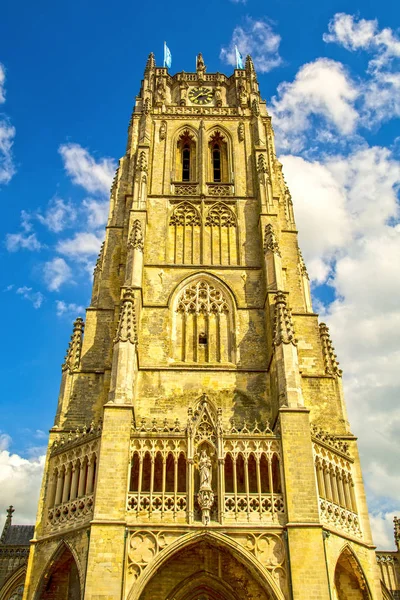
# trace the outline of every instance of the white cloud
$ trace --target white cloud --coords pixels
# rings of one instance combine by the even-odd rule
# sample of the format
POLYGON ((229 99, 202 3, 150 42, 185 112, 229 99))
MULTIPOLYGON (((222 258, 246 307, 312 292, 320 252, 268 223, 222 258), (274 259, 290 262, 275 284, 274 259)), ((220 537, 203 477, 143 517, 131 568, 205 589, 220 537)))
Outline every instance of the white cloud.
POLYGON ((116 164, 114 160, 110 158, 102 158, 97 162, 87 150, 78 144, 72 143, 60 145, 59 152, 64 160, 64 167, 73 182, 81 186, 90 193, 98 192, 104 195, 108 195, 116 168, 116 164))
POLYGON ((232 34, 232 38, 228 46, 222 48, 220 54, 221 60, 236 67, 235 44, 243 56, 250 54, 253 59, 255 67, 260 73, 266 73, 277 67, 282 63, 282 59, 279 54, 279 47, 281 38, 273 29, 270 23, 265 20, 255 20, 250 17, 246 17, 242 25, 236 26, 232 34))
POLYGON ((108 216, 109 208, 109 201, 100 201, 90 198, 83 200, 82 205, 87 217, 87 224, 90 229, 96 229, 102 227, 106 225, 108 216))
POLYGON ((0 64, 0 104, 5 102, 5 87, 4 89, 5 81, 5 70, 4 65, 0 64))
POLYGON ((84 260, 89 256, 94 256, 98 254, 104 236, 97 235, 91 232, 79 232, 72 238, 60 241, 57 245, 57 251, 62 254, 69 256, 77 260, 84 260))
POLYGON ((30 251, 39 251, 42 247, 41 243, 39 242, 35 233, 33 233, 26 235, 23 233, 16 233, 14 234, 7 234, 5 242, 7 250, 10 252, 15 252, 21 249, 26 249, 30 251))
POLYGON ((376 20, 369 20, 361 19, 357 22, 353 15, 342 13, 336 13, 328 25, 329 34, 323 34, 323 40, 328 43, 337 43, 343 45, 347 50, 366 49, 371 46, 375 37, 378 24, 376 20))
POLYGON ((315 138, 312 117, 318 117, 323 119, 322 131, 332 126, 337 134, 348 135, 354 132, 357 125, 358 113, 355 107, 355 102, 359 92, 357 86, 341 63, 325 58, 320 58, 313 62, 305 64, 301 67, 292 83, 284 82, 278 86, 278 94, 271 100, 271 107, 274 125, 277 131, 277 139, 281 148, 297 152, 303 148, 305 140, 305 133, 311 131, 315 138))
POLYGON ((66 202, 62 199, 57 197, 50 201, 44 216, 39 211, 36 216, 40 223, 47 227, 51 231, 55 233, 59 233, 74 223, 76 219, 76 209, 70 202, 66 202))
POLYGON ((60 257, 56 257, 49 261, 44 264, 43 273, 44 279, 48 289, 51 291, 58 291, 63 284, 70 282, 72 282, 72 271, 71 269, 64 259, 60 257))
POLYGON ((17 289, 16 293, 20 295, 25 299, 29 300, 33 305, 34 308, 36 309, 40 308, 44 300, 44 295, 40 292, 34 292, 31 287, 24 286, 17 289))
POLYGON ((388 527, 394 509, 400 510, 400 478, 398 471, 400 428, 400 408, 398 404, 398 392, 400 385, 400 351, 398 347, 400 336, 400 309, 398 301, 400 294, 400 235, 398 190, 400 185, 400 163, 387 148, 365 146, 346 156, 325 157, 319 161, 310 162, 300 157, 282 156, 284 171, 292 194, 299 231, 299 241, 304 253, 311 278, 318 283, 329 283, 337 298, 327 306, 320 304, 321 316, 329 325, 333 342, 344 372, 345 396, 352 430, 360 436, 359 442, 365 482, 370 506, 374 516, 371 521, 376 543, 393 545, 388 527))
POLYGON ((63 301, 57 300, 56 303, 56 311, 58 316, 71 316, 75 317, 80 314, 84 313, 85 310, 83 306, 72 303, 67 303, 63 301))
MULTIPOLYGON (((1 500, 0 504, 4 507, 13 504, 15 509, 14 522, 20 524, 34 524, 36 519, 37 506, 45 459, 44 455, 28 459, 24 458, 17 454, 13 454, 8 450, 12 439, 8 435, 4 433, 0 435, 0 480, 1 500), (23 495, 20 494, 23 489, 23 495)), ((0 512, 0 530, 1 532, 5 519, 6 513, 0 512)))
MULTIPOLYGON (((8 120, 2 119, 0 122, 0 184, 8 184, 16 171, 15 166, 13 162, 12 147, 16 131, 14 126, 11 125, 8 120)), ((0 96, 2 92, 0 87, 0 96)))
POLYGON ((381 68, 386 65, 394 58, 400 57, 400 38, 395 34, 391 28, 386 28, 379 31, 377 19, 371 20, 359 19, 353 15, 342 13, 336 13, 328 24, 329 34, 324 34, 323 38, 325 42, 336 43, 343 46, 350 51, 354 51, 360 49, 376 53, 375 57, 369 64, 370 71, 381 68))
POLYGON ((323 36, 324 42, 332 42, 341 45, 350 51, 363 50, 369 53, 372 57, 369 62, 367 72, 368 76, 360 84, 362 92, 362 104, 360 108, 362 115, 361 124, 369 129, 384 121, 400 116, 400 102, 399 98, 400 86, 400 38, 392 29, 386 28, 379 30, 377 19, 371 20, 359 19, 352 15, 338 12, 328 24, 329 33, 323 36))

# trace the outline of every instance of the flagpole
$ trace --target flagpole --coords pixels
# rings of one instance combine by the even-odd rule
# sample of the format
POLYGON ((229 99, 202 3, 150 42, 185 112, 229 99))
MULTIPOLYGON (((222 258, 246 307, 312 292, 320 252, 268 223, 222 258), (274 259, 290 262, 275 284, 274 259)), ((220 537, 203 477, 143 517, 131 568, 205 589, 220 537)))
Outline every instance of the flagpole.
POLYGON ((166 41, 164 41, 164 53, 163 66, 165 69, 166 63, 166 41))

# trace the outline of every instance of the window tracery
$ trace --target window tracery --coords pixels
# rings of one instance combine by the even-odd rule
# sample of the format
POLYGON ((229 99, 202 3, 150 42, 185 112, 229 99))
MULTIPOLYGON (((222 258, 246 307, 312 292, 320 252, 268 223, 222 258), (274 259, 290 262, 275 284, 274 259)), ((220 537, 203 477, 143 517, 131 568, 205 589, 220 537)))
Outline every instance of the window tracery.
POLYGON ((210 253, 209 259, 211 264, 238 264, 238 241, 236 217, 232 211, 226 204, 220 202, 215 204, 209 209, 205 222, 205 226, 207 238, 206 246, 210 253))
POLYGON ((183 202, 176 207, 171 215, 169 223, 173 230, 173 263, 192 264, 200 262, 200 243, 201 219, 198 211, 193 205, 188 202, 183 202))
POLYGON ((233 332, 232 309, 225 293, 207 280, 201 279, 188 285, 180 292, 176 304, 175 314, 176 331, 174 348, 176 352, 175 357, 178 361, 202 363, 220 363, 233 362, 233 332))
POLYGON ((169 219, 169 241, 168 248, 169 260, 176 264, 215 264, 234 265, 239 264, 239 241, 237 217, 231 207, 223 202, 216 202, 209 207, 202 205, 197 206, 188 201, 184 201, 174 207, 169 219))
POLYGON ((226 139, 219 130, 215 130, 212 134, 209 140, 209 156, 210 174, 209 181, 215 183, 225 183, 229 181, 228 154, 228 145, 226 139))
POLYGON ((196 181, 196 144, 194 134, 189 129, 185 129, 181 134, 178 139, 176 150, 176 162, 175 181, 180 182, 192 182, 196 181))
POLYGON ((221 522, 277 522, 283 524, 285 520, 285 507, 281 479, 280 441, 268 427, 262 429, 257 422, 253 428, 246 425, 224 429, 222 422, 222 412, 203 394, 193 409, 189 407, 187 425, 182 427, 177 421, 172 427, 165 422, 159 427, 154 419, 151 426, 146 427, 145 422, 132 430, 131 447, 131 482, 127 500, 127 513, 138 522, 161 521, 168 513, 175 522, 183 523, 204 520, 204 511, 208 509, 211 520, 221 522), (205 509, 201 493, 204 489, 209 492, 210 506, 205 509), (207 459, 207 486, 204 483, 203 463, 207 459), (145 468, 150 474, 145 476, 145 468))

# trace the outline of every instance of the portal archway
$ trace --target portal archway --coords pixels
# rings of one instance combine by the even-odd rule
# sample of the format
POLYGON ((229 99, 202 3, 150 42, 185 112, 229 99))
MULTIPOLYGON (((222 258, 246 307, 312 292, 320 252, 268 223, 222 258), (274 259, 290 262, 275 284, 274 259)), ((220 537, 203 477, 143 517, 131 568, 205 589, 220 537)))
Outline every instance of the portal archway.
POLYGON ((53 600, 55 597, 58 600, 80 600, 82 596, 80 578, 78 566, 74 556, 71 550, 67 544, 62 543, 53 556, 42 577, 35 595, 35 600, 53 600))
POLYGON ((250 600, 254 598, 261 600, 284 600, 284 595, 269 572, 261 566, 252 554, 246 551, 225 535, 210 531, 196 534, 187 534, 167 547, 146 569, 138 581, 132 586, 127 600, 200 600, 250 600))
POLYGON ((337 600, 370 600, 371 596, 369 591, 367 582, 358 560, 349 546, 346 546, 341 553, 337 562, 335 570, 334 579, 335 592, 337 600))

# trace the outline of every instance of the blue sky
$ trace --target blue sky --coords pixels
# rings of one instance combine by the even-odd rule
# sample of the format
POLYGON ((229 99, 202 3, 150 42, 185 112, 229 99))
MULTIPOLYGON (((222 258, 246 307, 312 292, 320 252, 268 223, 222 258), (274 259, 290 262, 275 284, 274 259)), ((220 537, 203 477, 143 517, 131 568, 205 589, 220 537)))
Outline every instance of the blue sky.
POLYGON ((2 383, 0 434, 0 506, 18 502, 19 480, 31 489, 32 503, 20 508, 15 518, 32 522, 46 436, 54 416, 62 363, 74 318, 89 304, 93 267, 104 230, 109 187, 118 158, 124 154, 128 121, 149 51, 155 52, 157 64, 161 64, 164 38, 172 51, 172 72, 194 69, 196 53, 202 52, 209 71, 233 72, 232 49, 236 42, 244 55, 250 52, 255 60, 261 91, 273 116, 278 151, 294 201, 301 246, 312 281, 315 307, 329 325, 342 368, 350 419, 359 440, 375 538, 378 544, 391 547, 391 519, 400 508, 399 441, 400 337, 400 237, 398 191, 400 183, 400 10, 397 3, 275 0, 263 4, 257 0, 192 3, 107 3, 103 1, 18 3, 5 0, 0 23, 0 199, 2 210, 0 226, 0 295, 3 319, 0 371, 2 383))

